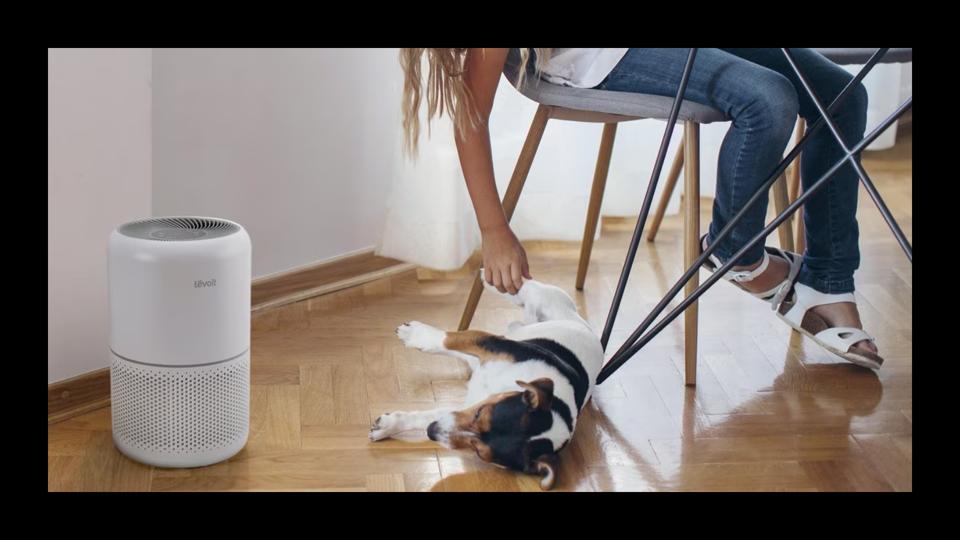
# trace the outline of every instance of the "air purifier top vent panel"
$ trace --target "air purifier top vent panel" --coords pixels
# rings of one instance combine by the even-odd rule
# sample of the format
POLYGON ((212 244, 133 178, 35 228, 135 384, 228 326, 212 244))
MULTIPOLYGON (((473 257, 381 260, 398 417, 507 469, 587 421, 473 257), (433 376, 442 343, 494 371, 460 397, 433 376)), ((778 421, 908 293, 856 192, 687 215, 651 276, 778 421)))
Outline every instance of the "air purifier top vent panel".
POLYGON ((189 241, 223 237, 233 234, 241 230, 241 226, 229 221, 215 218, 201 217, 163 217, 140 220, 128 223, 119 227, 118 232, 126 236, 141 239, 161 241, 189 241))

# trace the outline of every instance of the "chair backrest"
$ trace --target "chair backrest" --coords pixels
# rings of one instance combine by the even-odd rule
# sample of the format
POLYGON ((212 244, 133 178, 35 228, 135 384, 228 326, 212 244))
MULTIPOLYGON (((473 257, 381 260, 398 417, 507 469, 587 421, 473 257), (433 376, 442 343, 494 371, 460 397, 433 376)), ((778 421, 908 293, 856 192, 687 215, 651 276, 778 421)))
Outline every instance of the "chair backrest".
POLYGON ((509 52, 503 69, 503 73, 509 82, 516 88, 519 77, 519 70, 520 60, 519 49, 511 48, 509 52))
MULTIPOLYGON (((829 59, 838 64, 864 64, 878 50, 875 48, 816 48, 815 50, 829 59)), ((903 63, 912 61, 912 48, 892 48, 881 58, 880 63, 903 63)))

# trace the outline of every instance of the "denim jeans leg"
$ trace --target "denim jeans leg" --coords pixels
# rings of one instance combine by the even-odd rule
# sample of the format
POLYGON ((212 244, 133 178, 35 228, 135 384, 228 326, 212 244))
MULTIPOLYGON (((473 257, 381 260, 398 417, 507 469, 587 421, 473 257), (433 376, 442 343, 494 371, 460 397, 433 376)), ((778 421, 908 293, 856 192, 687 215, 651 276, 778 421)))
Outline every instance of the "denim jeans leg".
MULTIPOLYGON (((856 217, 859 181, 855 169, 848 162, 835 172, 825 186, 808 200, 803 209, 807 248, 798 281, 823 293, 834 294, 854 291, 853 273, 859 266, 859 231, 856 217)), ((810 83, 824 107, 828 106, 852 79, 853 75, 811 49, 791 49, 798 66, 810 83)), ((801 175, 803 185, 806 190, 845 154, 828 128, 824 126, 808 141, 800 158, 801 175)), ((781 51, 777 49, 725 49, 730 53, 775 70, 787 77, 798 90, 801 117, 811 124, 820 118, 820 114, 781 51)), ((846 97, 844 101, 831 115, 848 148, 860 141, 864 135, 866 124, 867 94, 862 82, 846 97)))

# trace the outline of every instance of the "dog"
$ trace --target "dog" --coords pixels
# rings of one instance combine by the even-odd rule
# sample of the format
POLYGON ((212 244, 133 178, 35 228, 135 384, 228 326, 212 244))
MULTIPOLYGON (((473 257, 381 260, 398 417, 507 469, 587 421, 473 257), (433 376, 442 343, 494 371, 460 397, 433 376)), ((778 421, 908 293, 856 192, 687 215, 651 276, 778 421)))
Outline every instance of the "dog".
POLYGON ((391 438, 429 439, 451 449, 471 450, 482 460, 500 467, 540 476, 540 487, 547 491, 555 485, 559 463, 557 454, 571 440, 579 415, 594 391, 596 378, 603 363, 604 352, 598 336, 579 314, 571 297, 558 287, 534 280, 526 280, 516 295, 501 293, 484 281, 487 289, 524 309, 523 320, 510 323, 504 336, 475 330, 447 332, 417 321, 408 322, 398 327, 395 333, 406 346, 426 352, 451 356, 464 361, 472 368, 465 403, 460 409, 438 409, 426 411, 398 411, 381 415, 372 424, 368 437, 373 441, 391 438))

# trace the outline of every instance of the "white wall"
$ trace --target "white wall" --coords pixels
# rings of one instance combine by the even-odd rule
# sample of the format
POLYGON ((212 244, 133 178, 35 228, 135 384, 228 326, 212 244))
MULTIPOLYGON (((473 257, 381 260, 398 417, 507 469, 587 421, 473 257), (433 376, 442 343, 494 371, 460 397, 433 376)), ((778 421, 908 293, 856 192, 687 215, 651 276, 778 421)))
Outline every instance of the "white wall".
POLYGON ((204 214, 235 220, 249 230, 253 245, 253 275, 257 277, 375 246, 381 232, 389 190, 392 163, 389 157, 396 144, 402 76, 395 49, 154 49, 153 71, 154 162, 153 211, 155 215, 204 214))
POLYGON ((109 232, 120 223, 151 215, 192 214, 219 216, 238 221, 248 229, 253 241, 253 275, 259 277, 373 247, 381 232, 390 183, 391 159, 399 135, 398 126, 401 76, 396 49, 181 49, 77 49, 49 51, 48 230, 48 384, 107 366, 106 242, 109 232))
POLYGON ((109 233, 118 223, 149 215, 151 203, 150 86, 151 58, 149 49, 64 50, 52 49, 48 51, 48 383, 107 366, 107 338, 106 246, 109 233))

